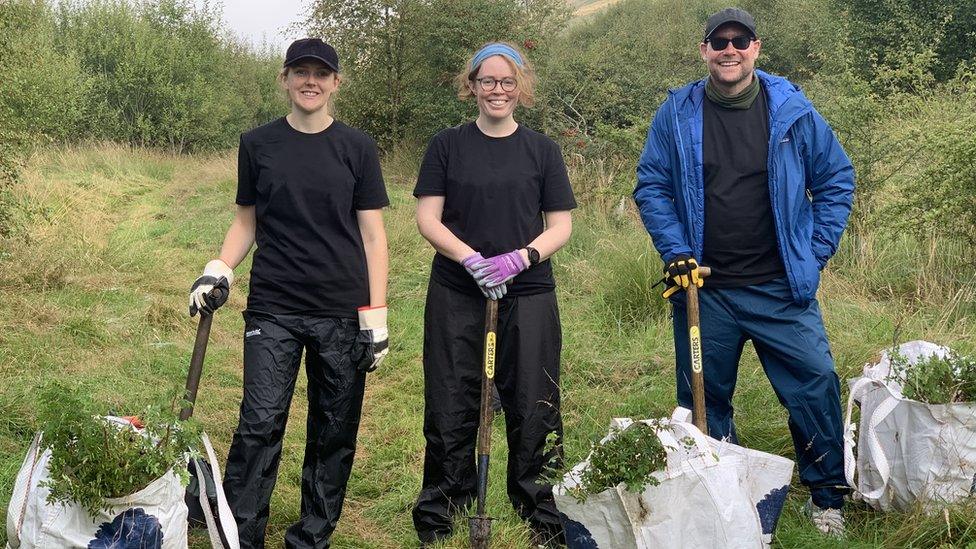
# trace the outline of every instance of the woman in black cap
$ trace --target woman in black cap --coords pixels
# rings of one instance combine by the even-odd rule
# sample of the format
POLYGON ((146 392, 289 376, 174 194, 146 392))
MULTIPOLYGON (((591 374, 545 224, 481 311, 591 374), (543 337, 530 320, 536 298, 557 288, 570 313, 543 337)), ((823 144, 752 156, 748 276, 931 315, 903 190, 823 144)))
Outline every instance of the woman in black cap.
POLYGON ((505 415, 509 453, 507 489, 512 505, 529 524, 538 542, 562 538, 561 522, 552 497, 551 486, 538 482, 543 466, 552 456, 545 455, 546 438, 552 433, 561 438, 559 383, 561 332, 552 269, 548 259, 568 241, 571 233, 571 211, 576 205, 559 146, 549 138, 517 123, 512 115, 517 105, 532 106, 535 76, 523 55, 509 43, 490 43, 474 54, 457 79, 460 98, 475 97, 479 114, 475 121, 439 132, 428 145, 416 186, 418 228, 436 250, 426 302, 424 333, 425 435, 427 445, 422 489, 412 515, 421 543, 433 542, 452 533, 452 516, 470 504, 476 492, 475 442, 479 419, 479 401, 486 298, 499 300, 495 378, 505 415))
POLYGON ((226 468, 224 488, 239 528, 241 548, 263 547, 271 494, 276 480, 286 422, 303 350, 308 380, 307 438, 301 480, 301 517, 285 534, 285 547, 327 547, 339 517, 355 451, 366 373, 376 368, 387 354, 386 297, 388 253, 381 209, 389 204, 373 139, 331 117, 332 96, 341 84, 336 50, 317 38, 297 40, 289 46, 279 81, 292 104, 289 115, 243 134, 239 146, 237 210, 218 257, 209 263, 190 291, 190 314, 209 314, 223 303, 234 278, 232 269, 241 263, 253 245, 257 245, 252 264, 244 332, 244 394, 226 468), (223 288, 219 300, 209 295, 213 288, 223 288))

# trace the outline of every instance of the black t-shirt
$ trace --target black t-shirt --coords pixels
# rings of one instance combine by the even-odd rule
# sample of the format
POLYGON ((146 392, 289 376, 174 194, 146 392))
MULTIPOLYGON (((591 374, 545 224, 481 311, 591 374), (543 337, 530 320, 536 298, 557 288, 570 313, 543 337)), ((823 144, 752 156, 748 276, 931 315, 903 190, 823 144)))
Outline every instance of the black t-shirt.
MULTIPOLYGON (((576 204, 559 146, 546 136, 520 125, 512 135, 499 138, 485 136, 474 122, 440 131, 430 142, 421 166, 414 196, 445 196, 442 222, 458 238, 486 257, 508 252, 526 246, 545 230, 542 212, 572 210, 576 204)), ((508 295, 530 295, 552 290, 555 286, 550 262, 546 260, 520 273, 508 286, 508 295)), ((432 277, 437 281, 459 291, 481 295, 477 285, 462 265, 438 253, 433 260, 432 277)))
POLYGON ((237 204, 256 206, 256 246, 251 273, 248 310, 280 314, 298 313, 355 318, 359 306, 369 305, 368 277, 364 249, 356 215, 357 210, 379 209, 389 204, 382 176, 375 143, 369 136, 336 120, 325 130, 311 135, 297 131, 282 118, 242 135, 239 150, 237 204))
POLYGON ((703 156, 705 212, 703 264, 712 268, 712 274, 706 284, 715 287, 734 287, 761 283, 786 275, 778 250, 768 182, 767 163, 769 132, 768 111, 765 94, 760 92, 750 108, 742 110, 724 108, 707 99, 703 100, 703 156))

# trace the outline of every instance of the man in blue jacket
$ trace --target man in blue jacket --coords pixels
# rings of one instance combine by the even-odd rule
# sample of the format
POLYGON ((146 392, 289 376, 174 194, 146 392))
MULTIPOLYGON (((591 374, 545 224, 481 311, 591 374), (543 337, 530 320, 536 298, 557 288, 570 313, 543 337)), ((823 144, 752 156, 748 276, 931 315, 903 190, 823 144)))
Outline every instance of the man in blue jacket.
POLYGON ((841 509, 847 488, 844 474, 840 389, 816 296, 820 273, 837 248, 851 209, 855 181, 852 165, 828 124, 793 83, 753 68, 761 46, 751 14, 731 7, 709 16, 700 49, 709 77, 672 91, 654 117, 639 164, 634 197, 644 223, 666 267, 667 296, 672 300, 679 405, 692 408, 685 294, 679 290, 695 283, 699 287, 707 418, 711 436, 736 440, 732 401, 740 356, 745 342, 751 340, 781 404, 787 407, 801 481, 811 489, 808 511, 816 527, 826 535, 841 536, 845 528, 841 509), (710 266, 712 273, 707 283, 699 275, 698 264, 710 266))

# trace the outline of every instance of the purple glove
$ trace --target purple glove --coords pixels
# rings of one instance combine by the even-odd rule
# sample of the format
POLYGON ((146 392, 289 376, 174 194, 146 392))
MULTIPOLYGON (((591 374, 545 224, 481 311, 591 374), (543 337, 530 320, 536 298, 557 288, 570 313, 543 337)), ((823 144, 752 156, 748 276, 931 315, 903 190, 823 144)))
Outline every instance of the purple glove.
POLYGON ((497 300, 504 296, 507 291, 506 284, 498 285, 488 288, 486 282, 487 274, 480 273, 476 267, 480 263, 486 260, 480 253, 477 252, 461 260, 461 264, 474 279, 484 296, 489 299, 497 300))
POLYGON ((491 287, 496 286, 510 282, 513 278, 527 268, 518 250, 514 250, 507 253, 494 256, 473 264, 476 272, 473 276, 478 280, 483 278, 486 286, 491 287))
POLYGON ((474 277, 476 281, 480 283, 479 279, 475 275, 477 270, 474 266, 478 263, 486 259, 478 252, 476 252, 468 256, 461 261, 462 266, 464 266, 468 273, 474 277))

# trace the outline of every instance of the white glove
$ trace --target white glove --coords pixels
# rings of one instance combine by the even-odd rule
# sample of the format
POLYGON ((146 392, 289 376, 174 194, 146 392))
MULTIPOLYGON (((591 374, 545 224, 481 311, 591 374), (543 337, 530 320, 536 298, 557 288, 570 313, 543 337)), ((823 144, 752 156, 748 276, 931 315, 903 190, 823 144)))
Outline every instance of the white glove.
POLYGON ((360 333, 356 341, 366 345, 366 353, 359 365, 360 369, 367 372, 375 371, 386 357, 389 351, 388 344, 387 314, 388 310, 386 306, 378 307, 363 307, 358 310, 360 333))
POLYGON ((234 277, 232 269, 218 258, 207 263, 202 276, 198 277, 191 287, 189 298, 189 313, 191 317, 200 312, 207 315, 211 314, 226 302, 231 284, 233 283, 234 277), (215 288, 223 290, 216 296, 209 295, 215 288))

